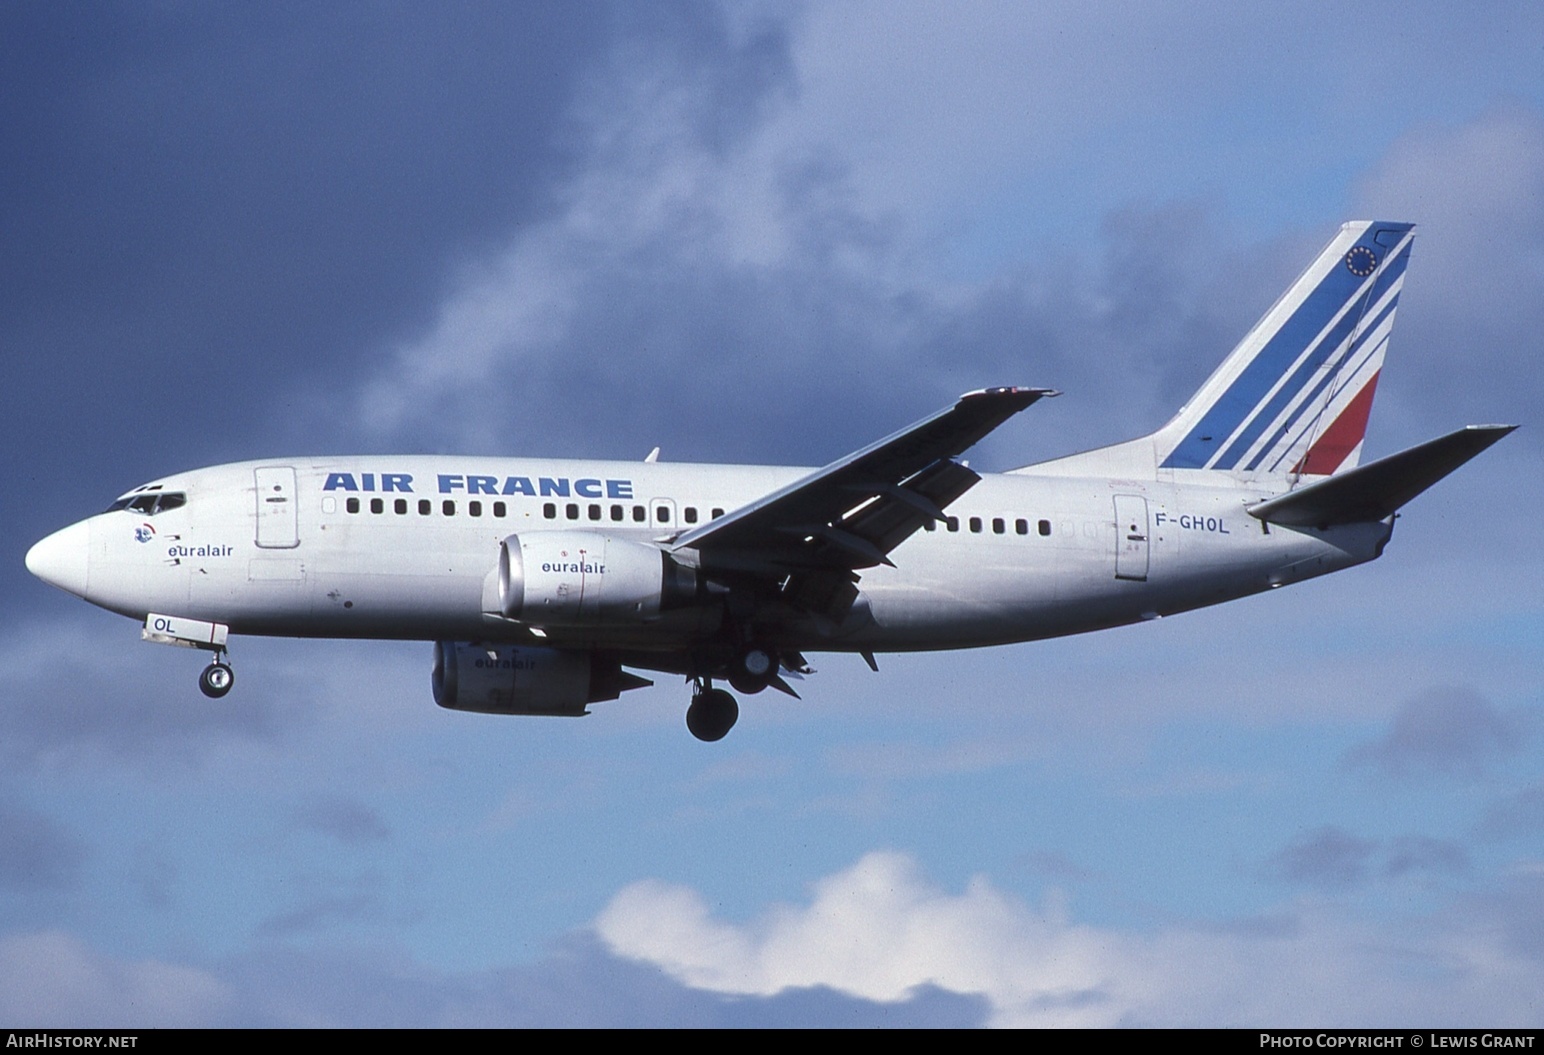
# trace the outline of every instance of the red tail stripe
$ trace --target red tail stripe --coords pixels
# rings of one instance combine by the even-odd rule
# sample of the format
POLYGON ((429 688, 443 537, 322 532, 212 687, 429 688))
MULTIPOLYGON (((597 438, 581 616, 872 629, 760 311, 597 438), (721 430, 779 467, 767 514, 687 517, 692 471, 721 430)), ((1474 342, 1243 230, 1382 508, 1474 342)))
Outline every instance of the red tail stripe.
POLYGON ((1337 471, 1351 453, 1363 440, 1379 375, 1375 373, 1356 395, 1330 427, 1320 436, 1293 471, 1298 474, 1329 475, 1337 471))

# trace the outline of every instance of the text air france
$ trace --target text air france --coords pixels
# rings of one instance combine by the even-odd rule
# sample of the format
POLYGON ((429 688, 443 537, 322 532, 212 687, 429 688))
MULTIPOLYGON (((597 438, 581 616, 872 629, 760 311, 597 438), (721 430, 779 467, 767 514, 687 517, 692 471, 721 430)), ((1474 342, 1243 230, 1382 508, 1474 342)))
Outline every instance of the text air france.
MULTIPOLYGON (((499 495, 508 496, 600 498, 630 500, 634 497, 632 480, 626 479, 507 476, 442 473, 436 475, 438 494, 499 495)), ((323 491, 415 493, 413 474, 404 473, 376 473, 328 472, 323 491)))

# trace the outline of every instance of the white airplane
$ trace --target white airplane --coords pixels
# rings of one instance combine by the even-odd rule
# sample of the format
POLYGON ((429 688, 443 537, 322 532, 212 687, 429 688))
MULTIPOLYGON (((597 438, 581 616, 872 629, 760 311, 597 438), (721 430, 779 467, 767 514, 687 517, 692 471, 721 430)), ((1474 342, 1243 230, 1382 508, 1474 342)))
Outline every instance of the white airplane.
POLYGON ((1474 425, 1361 467, 1357 463, 1411 248, 1412 224, 1349 222, 1170 422, 1150 436, 997 474, 976 473, 958 457, 1008 418, 1055 391, 1000 387, 967 393, 946 409, 821 469, 645 462, 568 461, 426 456, 271 459, 188 471, 134 488, 106 510, 40 540, 25 557, 32 574, 92 603, 143 622, 144 639, 212 651, 199 685, 212 698, 232 688, 228 634, 433 640, 432 690, 440 707, 497 714, 584 715, 591 704, 652 683, 624 668, 680 674, 695 684, 686 724, 700 740, 721 739, 738 718, 738 703, 716 680, 752 694, 809 673, 807 651, 859 652, 876 671, 875 653, 989 646, 1099 630, 1227 601, 1370 561, 1384 552, 1398 508, 1516 427, 1474 425))

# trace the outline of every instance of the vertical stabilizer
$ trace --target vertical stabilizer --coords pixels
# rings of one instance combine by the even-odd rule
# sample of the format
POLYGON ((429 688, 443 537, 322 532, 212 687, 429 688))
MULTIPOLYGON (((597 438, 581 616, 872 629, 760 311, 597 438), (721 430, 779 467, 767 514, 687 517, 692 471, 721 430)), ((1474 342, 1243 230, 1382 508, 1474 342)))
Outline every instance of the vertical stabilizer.
POLYGON ((1152 438, 1159 469, 1207 469, 1254 473, 1327 475, 1356 466, 1412 245, 1413 224, 1359 221, 1344 224, 1337 236, 1245 337, 1178 415, 1152 438))

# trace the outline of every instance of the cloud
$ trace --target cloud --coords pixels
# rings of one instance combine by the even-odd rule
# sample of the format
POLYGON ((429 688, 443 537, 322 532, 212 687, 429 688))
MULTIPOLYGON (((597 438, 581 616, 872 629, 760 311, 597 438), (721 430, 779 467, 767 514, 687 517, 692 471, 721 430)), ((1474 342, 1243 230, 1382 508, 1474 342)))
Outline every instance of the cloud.
POLYGON ((1268 862, 1267 871, 1289 882, 1335 887, 1348 887, 1360 882, 1365 876, 1375 845, 1373 841, 1357 838, 1334 826, 1326 826, 1299 835, 1268 862))
MULTIPOLYGON (((1406 290, 1420 299, 1418 340, 1408 332, 1396 336, 1396 353, 1410 376, 1441 378, 1441 383, 1406 386, 1408 405, 1424 414, 1492 421, 1528 421, 1544 400, 1544 377, 1520 363, 1519 355, 1544 327, 1544 300, 1537 295, 1544 278, 1544 112, 1515 100, 1494 104, 1469 121, 1415 127, 1402 134, 1363 179, 1356 195, 1360 211, 1418 222, 1416 258, 1406 290)), ((1523 434, 1513 440, 1535 448, 1539 440, 1523 434)))
POLYGON ((1455 841, 1417 835, 1407 835, 1385 840, 1360 838, 1332 824, 1300 833, 1265 862, 1265 874, 1276 879, 1328 891, 1343 892, 1377 878, 1393 880, 1409 877, 1463 874, 1469 867, 1469 857, 1463 847, 1455 841))
POLYGON ((0 738, 4 754, 18 764, 33 766, 52 761, 101 756, 158 771, 179 770, 198 765, 210 749, 229 743, 272 743, 285 740, 307 724, 310 713, 293 694, 249 694, 238 703, 209 701, 194 689, 194 674, 204 660, 178 650, 149 649, 134 637, 104 638, 101 629, 62 622, 15 628, 0 650, 0 738), (166 660, 180 660, 182 677, 169 689, 166 660))
MULTIPOLYGON (((959 895, 937 889, 904 854, 874 853, 814 885, 808 904, 776 906, 744 925, 715 919, 700 894, 689 888, 645 880, 622 889, 596 920, 596 933, 615 954, 655 965, 686 985, 715 992, 766 995, 813 984, 876 1001, 900 1000, 923 984, 987 999, 993 1024, 1009 1026, 1173 1025, 1239 1026, 1262 1021, 1363 1025, 1394 1019, 1412 1023, 1528 1023, 1537 998, 1526 989, 1544 979, 1544 955, 1498 942, 1500 932, 1481 928, 1505 926, 1522 902, 1512 895, 1465 901, 1442 916, 1402 921, 1397 938, 1352 921, 1324 905, 1299 907, 1291 923, 1231 928, 1170 926, 1146 933, 1077 924, 1054 898, 1038 909, 995 889, 984 877, 973 878, 959 895)), ((1360 844, 1350 846, 1355 868, 1367 854, 1360 844)))
POLYGON ((1384 874, 1392 878, 1425 873, 1454 874, 1466 872, 1469 867, 1469 856, 1461 846, 1453 841, 1420 836, 1404 836, 1392 841, 1387 852, 1384 874))
POLYGON ((0 886, 16 892, 51 890, 74 885, 85 856, 83 848, 74 836, 47 816, 24 805, 0 798, 0 845, 5 848, 0 854, 0 886))
POLYGON ((358 846, 386 841, 391 831, 378 811, 354 799, 343 796, 326 796, 310 800, 295 810, 296 821, 304 828, 318 832, 349 846, 358 846))
POLYGON ((233 992, 207 971, 157 960, 125 960, 103 955, 72 935, 50 931, 0 937, 0 1017, 12 1022, 24 1022, 38 1027, 109 1028, 173 1027, 218 1024, 233 1001, 233 992))
POLYGON ((1526 730, 1520 718, 1502 711, 1475 691, 1459 688, 1434 688, 1403 704, 1384 735, 1355 747, 1345 756, 1349 765, 1369 767, 1384 775, 1410 780, 1428 780, 1434 777, 1475 778, 1496 762, 1518 752, 1526 730))
POLYGON ((1481 833, 1492 838, 1519 838, 1544 832, 1544 781, 1540 781, 1506 796, 1489 806, 1480 825, 1481 833))
POLYGON ((69 934, 53 931, 0 938, 0 1016, 44 1027, 305 1027, 309 1028, 534 1027, 967 1027, 981 1024, 987 1012, 982 999, 926 985, 899 1003, 869 1001, 823 987, 797 989, 766 997, 728 996, 682 986, 658 968, 614 956, 589 934, 567 935, 529 964, 460 972, 435 969, 391 947, 354 946, 316 949, 271 943, 204 966, 114 957, 69 934))

